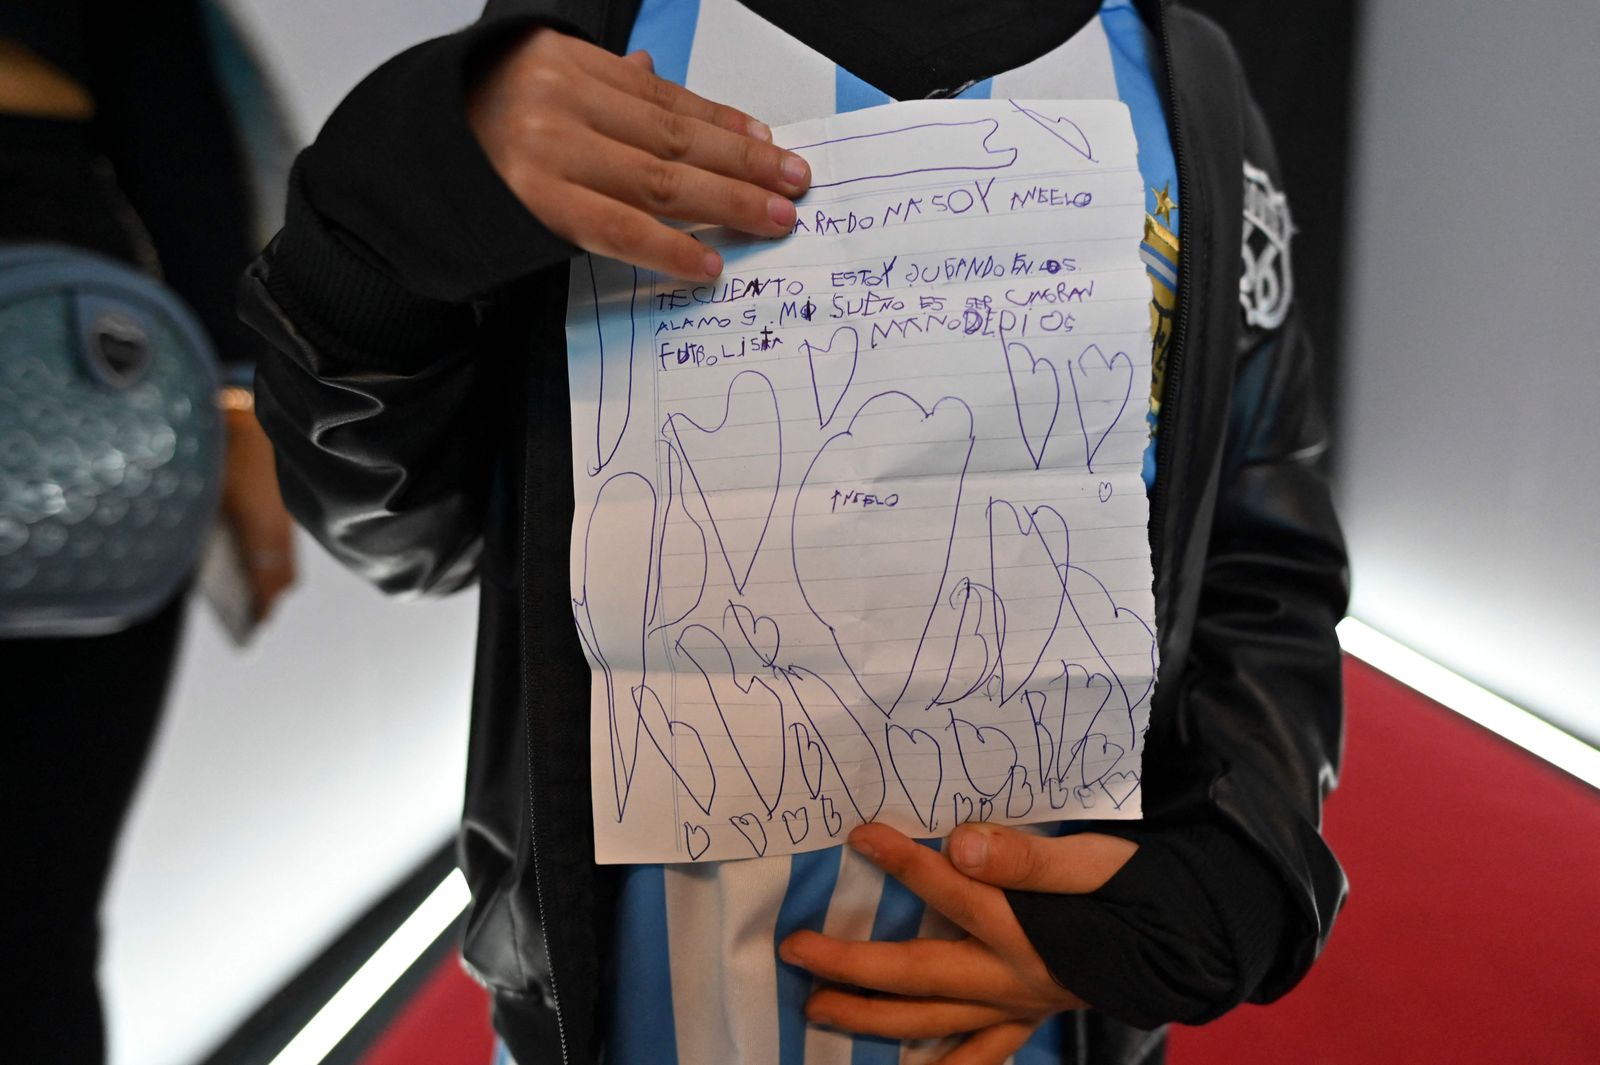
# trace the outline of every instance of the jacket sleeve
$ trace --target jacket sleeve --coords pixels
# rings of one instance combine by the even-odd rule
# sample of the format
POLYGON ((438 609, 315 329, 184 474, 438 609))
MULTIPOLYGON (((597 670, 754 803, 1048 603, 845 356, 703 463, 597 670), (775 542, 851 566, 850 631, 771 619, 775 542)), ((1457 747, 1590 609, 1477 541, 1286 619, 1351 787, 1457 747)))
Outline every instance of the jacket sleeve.
MULTIPOLYGON (((1273 296, 1272 280, 1291 287, 1294 277, 1286 262, 1258 287, 1246 268, 1240 290, 1242 325, 1214 515, 1188 660, 1174 717, 1181 758, 1208 767, 1210 801, 1276 868, 1293 902, 1293 917, 1276 957, 1247 999, 1261 1003, 1277 998, 1296 985, 1324 945, 1348 890, 1345 875, 1321 834, 1322 801, 1335 784, 1343 740, 1342 657, 1335 629, 1349 600, 1347 557, 1325 468, 1329 426, 1316 393, 1312 346, 1288 288, 1273 296)), ((1244 150, 1247 180, 1244 240, 1259 260, 1268 235, 1254 232, 1250 215, 1282 189, 1275 152, 1259 111, 1246 104, 1244 150)))
POLYGON ((1324 420, 1314 397, 1309 342, 1294 312, 1280 329, 1253 345, 1242 363, 1191 651, 1191 663, 1180 698, 1180 730, 1222 770, 1210 786, 1211 801, 1271 860, 1295 898, 1297 917, 1276 962, 1249 999, 1269 1002, 1294 987, 1320 951, 1348 889, 1345 876, 1320 833, 1322 801, 1335 784, 1343 738, 1342 660, 1335 627, 1344 614, 1348 593, 1346 555, 1322 463, 1327 441, 1324 420))
POLYGON ((493 469, 492 416, 504 397, 496 351, 485 350, 497 294, 518 279, 570 258, 572 251, 526 211, 496 174, 472 134, 465 115, 465 91, 477 58, 513 32, 558 21, 529 10, 553 4, 523 3, 513 11, 410 49, 372 72, 342 103, 291 172, 283 229, 241 282, 240 314, 271 347, 257 366, 257 411, 274 446, 284 500, 293 514, 335 557, 389 593, 449 593, 475 577, 493 469))
POLYGON ((358 362, 335 352, 353 345, 314 340, 323 328, 302 311, 278 273, 282 233, 247 273, 240 290, 240 314, 271 346, 256 368, 256 412, 274 446, 279 481, 286 507, 336 558, 387 592, 398 594, 450 593, 475 578, 490 472, 483 425, 475 329, 468 322, 411 358, 358 362))

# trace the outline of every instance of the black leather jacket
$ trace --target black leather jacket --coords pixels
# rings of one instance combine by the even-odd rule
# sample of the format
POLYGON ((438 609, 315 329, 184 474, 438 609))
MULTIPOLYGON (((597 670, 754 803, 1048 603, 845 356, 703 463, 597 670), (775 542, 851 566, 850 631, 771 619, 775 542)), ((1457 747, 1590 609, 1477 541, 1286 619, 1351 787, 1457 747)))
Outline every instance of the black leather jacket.
MULTIPOLYGON (((280 352, 258 369, 258 410, 278 450, 280 478, 290 507, 335 555, 391 593, 445 593, 478 580, 481 618, 461 856, 474 901, 464 949, 467 962, 494 992, 498 1027, 521 1062, 583 1063, 596 1059, 602 959, 607 955, 616 868, 593 865, 587 714, 590 675, 570 616, 569 539, 573 505, 564 335, 567 248, 542 233, 545 269, 469 302, 446 290, 451 264, 437 264, 438 290, 405 292, 324 234, 292 193, 288 227, 245 278, 242 313, 280 352), (342 256, 345 276, 368 275, 360 292, 317 293, 294 283, 293 270, 342 256), (379 308, 362 327, 327 333, 316 298, 379 308)), ((1333 784, 1341 746, 1340 654, 1334 630, 1346 604, 1346 555, 1319 460, 1325 441, 1306 336, 1294 310, 1268 330, 1244 322, 1239 288, 1246 166, 1277 176, 1276 157, 1231 48, 1217 27, 1187 11, 1151 3, 1145 13, 1165 46, 1182 209, 1180 294, 1159 430, 1159 468, 1150 521, 1161 659, 1145 759, 1146 817, 1225 816, 1272 862, 1297 902, 1292 934, 1254 998, 1268 1001, 1294 985, 1320 950, 1347 890, 1343 873, 1319 834, 1322 800, 1333 784)), ((524 2, 491 5, 486 19, 530 14, 620 50, 636 3, 524 2)), ((1129 1061, 1145 1036, 1098 1015, 1081 1021, 1093 1062, 1129 1061)), ((390 262, 406 248, 374 249, 390 262)), ((459 92, 438 106, 461 107, 459 92)))

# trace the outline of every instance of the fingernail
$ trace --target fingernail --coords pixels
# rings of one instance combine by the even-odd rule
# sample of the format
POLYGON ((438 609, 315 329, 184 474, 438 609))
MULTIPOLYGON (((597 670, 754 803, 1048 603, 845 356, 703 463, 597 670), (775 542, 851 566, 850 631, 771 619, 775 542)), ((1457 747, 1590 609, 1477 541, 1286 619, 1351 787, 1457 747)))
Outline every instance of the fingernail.
POLYGON ((790 941, 786 939, 779 945, 779 955, 782 960, 792 965, 800 965, 799 956, 795 948, 790 941))
POLYGON ((875 848, 867 841, 857 838, 852 838, 848 841, 851 847, 864 857, 870 860, 875 858, 877 853, 875 848))
POLYGON ((981 869, 987 859, 988 841, 986 834, 976 830, 970 830, 962 833, 952 842, 951 853, 955 864, 959 867, 970 870, 981 869))
POLYGON ((802 157, 790 154, 784 160, 780 169, 785 180, 794 185, 804 185, 809 181, 810 167, 802 157))
POLYGON ((781 196, 771 196, 768 202, 768 214, 773 223, 784 228, 792 227, 796 219, 796 210, 794 204, 786 198, 781 196))
POLYGON ((708 252, 703 261, 703 269, 706 276, 714 278, 720 275, 722 271, 723 265, 720 255, 714 252, 708 252))
POLYGON ((766 124, 754 118, 749 118, 747 123, 748 133, 753 138, 770 143, 772 139, 770 127, 766 124))

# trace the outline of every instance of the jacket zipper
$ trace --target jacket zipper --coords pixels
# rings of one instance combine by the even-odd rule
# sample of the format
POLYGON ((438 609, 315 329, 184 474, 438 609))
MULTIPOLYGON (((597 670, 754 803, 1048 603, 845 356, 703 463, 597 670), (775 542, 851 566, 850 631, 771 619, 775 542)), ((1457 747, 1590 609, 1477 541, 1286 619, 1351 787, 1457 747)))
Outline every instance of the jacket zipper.
POLYGON ((1190 239, 1192 233, 1189 177, 1183 142, 1169 28, 1167 24, 1168 0, 1159 0, 1156 6, 1165 70, 1172 145, 1179 187, 1180 217, 1179 236, 1180 256, 1176 322, 1163 378, 1161 409, 1157 427, 1157 477, 1150 519, 1153 558, 1158 565, 1171 491, 1172 446, 1176 436, 1178 384, 1180 380, 1191 298, 1194 253, 1190 239))
MULTIPOLYGON (((563 1014, 561 1010, 549 930, 538 843, 539 834, 535 798, 534 775, 533 718, 527 696, 531 688, 531 666, 529 653, 528 606, 525 579, 518 582, 521 595, 519 654, 522 668, 522 708, 524 715, 526 766, 529 807, 530 844, 530 861, 534 876, 535 897, 539 913, 539 925, 549 972, 549 994, 556 1021, 561 1065, 571 1065, 563 1014)), ((532 442, 525 438, 523 476, 521 485, 520 574, 526 574, 529 559, 528 528, 528 488, 533 452, 532 442)))

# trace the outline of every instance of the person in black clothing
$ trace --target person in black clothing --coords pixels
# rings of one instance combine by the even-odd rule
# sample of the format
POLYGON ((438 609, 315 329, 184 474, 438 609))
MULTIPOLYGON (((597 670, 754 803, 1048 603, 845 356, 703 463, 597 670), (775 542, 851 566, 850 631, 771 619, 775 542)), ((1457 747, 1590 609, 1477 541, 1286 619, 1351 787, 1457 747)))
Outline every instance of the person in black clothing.
MULTIPOLYGON (((249 373, 258 344, 232 313, 232 285, 254 244, 243 172, 224 98, 210 66, 199 4, 188 0, 133 5, 76 0, 8 0, 0 9, 0 242, 53 242, 93 251, 162 275, 194 309, 237 376, 249 373)), ((0 639, 0 731, 12 867, 25 875, 26 904, 8 907, 0 926, 8 1061, 92 1063, 105 1059, 105 1029, 95 975, 99 951, 99 911, 117 836, 158 722, 183 624, 182 592, 152 615, 108 636, 0 639)), ((294 576, 288 523, 255 419, 230 414, 226 518, 244 546, 257 616, 264 616, 294 576)))
MULTIPOLYGON (((719 274, 716 255, 657 217, 715 222, 767 237, 788 233, 808 176, 756 120, 655 78, 647 56, 617 57, 638 5, 507 2, 463 32, 415 47, 379 69, 344 101, 291 175, 286 226, 243 282, 242 313, 278 349, 258 367, 258 392, 290 508, 342 561, 393 593, 443 593, 480 581, 481 627, 462 859, 475 900, 464 955, 495 993, 496 1027, 520 1061, 597 1059, 617 870, 593 865, 586 715, 590 678, 571 624, 566 566, 572 513, 570 431, 562 338, 567 261, 578 248, 692 280, 719 274)), ((1161 473, 1151 517, 1163 659, 1145 761, 1146 819, 1055 841, 961 829, 946 859, 876 825, 853 835, 891 873, 990 924, 1017 923, 1027 938, 990 946, 1010 972, 999 991, 974 973, 967 1004, 1007 1009, 1017 1021, 976 1027, 969 1060, 1002 1061, 1025 1023, 1083 1004, 1072 1062, 1156 1061, 1161 1042, 1136 1029, 1211 1019, 1242 1001, 1270 1001, 1296 983, 1325 941, 1345 893, 1344 876, 1319 835, 1320 809, 1340 756, 1340 661, 1333 627, 1345 608, 1345 553, 1318 461, 1324 430, 1310 391, 1310 355, 1293 312, 1269 324, 1240 321, 1241 163, 1276 171, 1270 145, 1221 33, 1183 10, 1148 2, 1139 8, 1166 47, 1185 226, 1181 304, 1161 420, 1161 473)), ((904 96, 940 95, 1035 57, 1080 27, 1098 4, 919 4, 913 20, 898 3, 745 4, 878 86, 904 96)), ((903 978, 868 981, 861 950, 802 936, 784 943, 784 957, 831 979, 911 996, 900 1031, 868 1027, 881 1000, 822 990, 812 1008, 835 1024, 905 1038, 939 1028, 941 1004, 916 1002, 914 954, 899 954, 903 978)))

